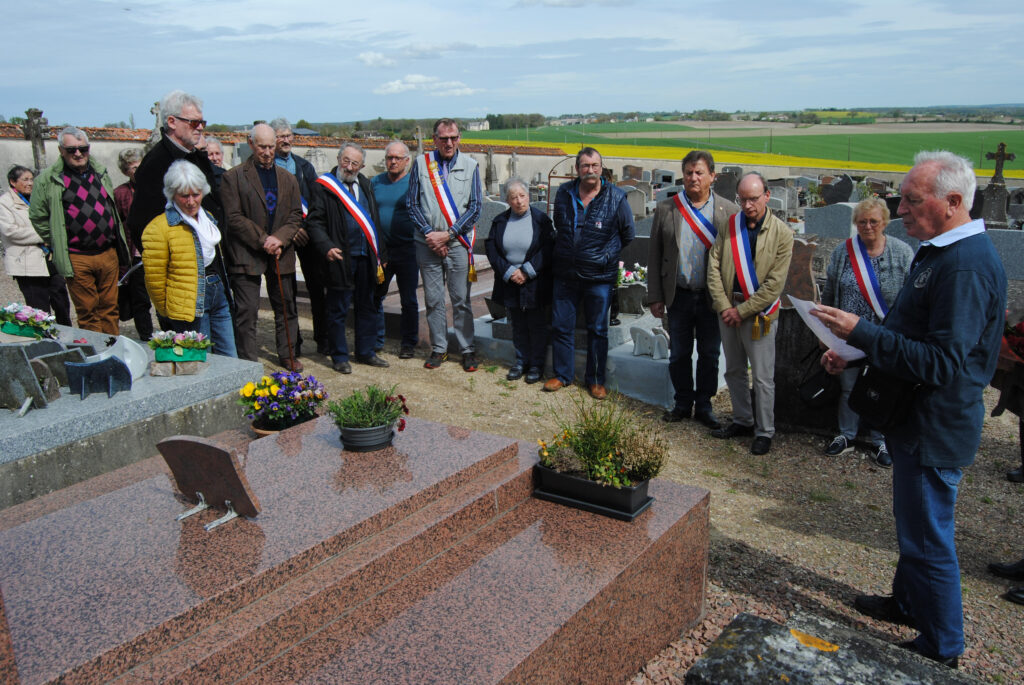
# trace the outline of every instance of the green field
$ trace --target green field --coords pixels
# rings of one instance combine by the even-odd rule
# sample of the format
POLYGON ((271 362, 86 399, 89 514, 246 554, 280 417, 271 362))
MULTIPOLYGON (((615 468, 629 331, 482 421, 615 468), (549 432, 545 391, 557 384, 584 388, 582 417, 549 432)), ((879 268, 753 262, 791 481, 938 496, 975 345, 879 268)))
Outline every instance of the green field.
POLYGON ((583 126, 547 127, 472 132, 466 136, 475 139, 501 141, 601 146, 610 145, 690 149, 696 148, 747 153, 765 153, 815 159, 886 164, 910 165, 919 150, 946 149, 969 158, 978 169, 994 169, 994 163, 984 158, 984 153, 994 152, 999 142, 1005 142, 1010 153, 1017 151, 1016 160, 1005 163, 1006 170, 1024 170, 1024 131, 1008 127, 1005 131, 847 134, 839 126, 833 134, 771 136, 715 137, 716 131, 699 128, 642 122, 627 124, 596 124, 583 126), (611 137, 603 134, 637 132, 670 132, 677 135, 661 137, 611 137))

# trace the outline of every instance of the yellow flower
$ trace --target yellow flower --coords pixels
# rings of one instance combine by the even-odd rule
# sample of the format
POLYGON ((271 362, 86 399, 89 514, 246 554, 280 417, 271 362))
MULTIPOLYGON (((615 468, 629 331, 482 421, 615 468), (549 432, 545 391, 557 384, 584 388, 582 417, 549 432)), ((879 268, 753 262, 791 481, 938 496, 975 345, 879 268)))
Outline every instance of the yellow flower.
POLYGON ((247 398, 252 396, 255 391, 256 387, 252 382, 248 382, 240 391, 240 395, 247 398))
POLYGON ((270 394, 275 395, 275 396, 279 393, 280 389, 280 386, 276 384, 272 384, 270 388, 270 394))
POLYGON ((259 410, 261 408, 259 402, 255 402, 253 403, 253 407, 255 410, 259 410))
POLYGON ((265 386, 269 385, 273 383, 273 379, 271 377, 267 376, 263 376, 260 381, 261 385, 265 386))

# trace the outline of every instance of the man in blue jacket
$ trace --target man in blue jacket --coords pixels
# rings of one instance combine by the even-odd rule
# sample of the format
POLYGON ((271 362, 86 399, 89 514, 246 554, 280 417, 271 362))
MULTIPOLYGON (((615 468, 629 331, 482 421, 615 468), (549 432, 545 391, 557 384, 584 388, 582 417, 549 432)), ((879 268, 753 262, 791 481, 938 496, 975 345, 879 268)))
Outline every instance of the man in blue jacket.
POLYGON ((576 167, 578 178, 559 187, 554 206, 554 222, 556 233, 553 255, 552 352, 554 376, 544 384, 544 390, 553 392, 573 382, 575 367, 574 332, 578 308, 582 302, 587 328, 587 360, 584 381, 592 397, 603 400, 606 396, 605 379, 608 344, 609 311, 621 250, 633 240, 635 232, 632 214, 624 191, 602 178, 602 157, 595 148, 585 147, 577 154, 576 167))
MULTIPOLYGON (((906 281, 882 326, 837 309, 819 306, 815 315, 836 334, 865 352, 873 368, 918 385, 909 419, 884 433, 893 461, 893 510, 900 553, 890 596, 861 595, 855 599, 854 608, 877 619, 914 626, 921 635, 901 646, 956 669, 964 644, 960 574, 954 539, 954 510, 962 468, 972 463, 978 448, 985 410, 982 395, 995 370, 1004 323, 1007 283, 1004 269, 981 220, 969 219, 977 181, 969 161, 949 152, 920 152, 902 185, 902 196, 898 211, 909 235, 921 241, 906 281)), ((847 364, 830 349, 821 361, 831 373, 838 373, 847 364)))

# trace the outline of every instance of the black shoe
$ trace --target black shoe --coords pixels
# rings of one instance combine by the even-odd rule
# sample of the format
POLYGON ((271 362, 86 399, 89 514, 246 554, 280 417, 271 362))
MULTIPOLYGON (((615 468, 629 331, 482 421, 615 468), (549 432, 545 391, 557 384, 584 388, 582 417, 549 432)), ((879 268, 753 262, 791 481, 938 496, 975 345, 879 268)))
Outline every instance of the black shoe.
POLYGON ((432 352, 424 364, 424 368, 431 369, 437 369, 446 361, 448 357, 447 353, 432 352))
POLYGON ((509 381, 514 381, 518 380, 524 376, 524 370, 522 366, 517 364, 510 368, 507 374, 506 379, 509 381))
POLYGON ((874 461, 879 467, 888 469, 891 468, 893 464, 891 456, 884 442, 881 445, 877 446, 874 461))
POLYGON ((756 436, 751 445, 750 452, 754 455, 765 455, 771 450, 772 439, 766 436, 756 436))
POLYGON ((824 454, 827 456, 838 456, 854 451, 854 446, 849 443, 845 436, 841 435, 837 435, 824 450, 824 454))
POLYGON ((371 366, 383 368, 389 367, 389 363, 375 354, 372 354, 368 356, 356 356, 355 360, 359 363, 371 366))
POLYGON ((995 575, 1012 580, 1019 581, 1024 579, 1024 558, 1014 563, 989 563, 988 570, 995 575))
POLYGON ((538 382, 543 379, 543 373, 541 368, 535 366, 529 368, 526 374, 525 381, 528 384, 533 384, 538 382))
POLYGON ((914 640, 899 643, 898 647, 902 648, 955 670, 958 669, 958 657, 943 658, 926 654, 919 649, 914 640))
POLYGON ((891 623, 905 625, 913 628, 915 625, 913 617, 903 612, 895 598, 891 596, 867 595, 859 595, 855 598, 853 606, 856 610, 875 619, 891 623))
POLYGON ((463 353, 462 360, 462 366, 465 372, 475 372, 478 367, 474 352, 463 353))
POLYGON ((730 424, 711 431, 711 435, 716 438, 725 439, 740 436, 752 436, 754 433, 754 426, 746 426, 732 422, 730 424))
POLYGON ((713 430, 721 428, 721 424, 715 416, 712 411, 708 410, 709 411, 694 411, 694 418, 695 420, 708 428, 713 430))
POLYGON ((344 374, 352 374, 351 364, 347 361, 342 361, 340 362, 335 362, 333 365, 333 369, 338 372, 344 374))
POLYGON ((611 326, 617 326, 621 324, 621 320, 617 318, 611 318, 609 322, 610 327, 611 326))
POLYGON ((669 411, 665 412, 661 417, 664 422, 671 423, 679 422, 690 417, 691 413, 690 409, 684 409, 680 407, 676 407, 669 411))
POLYGON ((1008 481, 1016 483, 1020 483, 1024 482, 1024 466, 1013 470, 1006 473, 1006 477, 1008 481))
POLYGON ((1019 604, 1024 605, 1024 587, 1016 587, 1009 590, 1004 594, 1004 598, 1012 602, 1019 604))
POLYGON ((414 347, 410 346, 402 346, 399 355, 399 359, 410 359, 414 357, 414 347))

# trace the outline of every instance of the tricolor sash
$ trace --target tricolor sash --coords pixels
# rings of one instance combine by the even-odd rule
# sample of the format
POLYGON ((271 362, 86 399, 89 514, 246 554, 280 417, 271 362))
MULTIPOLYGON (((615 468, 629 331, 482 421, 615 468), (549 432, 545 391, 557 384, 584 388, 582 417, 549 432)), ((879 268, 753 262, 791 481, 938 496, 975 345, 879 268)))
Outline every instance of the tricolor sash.
MULTIPOLYGON (((741 211, 731 216, 729 222, 732 251, 737 278, 744 296, 744 300, 749 300, 759 287, 753 257, 750 251, 745 216, 741 211)), ((762 324, 764 334, 769 333, 770 325, 768 318, 780 308, 780 298, 774 301, 770 306, 757 315, 752 332, 753 340, 759 340, 762 334, 762 324)))
POLYGON ((712 222, 707 219, 701 212, 695 209, 683 191, 673 196, 673 200, 683 219, 700 241, 709 249, 717 236, 717 232, 712 222))
POLYGON ((339 200, 359 226, 374 254, 377 264, 377 283, 384 283, 384 273, 380 260, 376 229, 371 218, 364 209, 351 194, 338 180, 334 175, 328 172, 318 177, 316 181, 339 199, 339 200))
MULTIPOLYGON (((436 150, 432 153, 426 153, 423 158, 423 163, 427 170, 432 189, 440 209, 450 229, 454 227, 460 216, 457 206, 446 182, 440 172, 440 153, 436 150)), ((457 240, 467 249, 469 265, 468 272, 468 280, 475 283, 477 279, 475 268, 473 249, 475 242, 475 226, 470 230, 470 240, 456 233, 457 240)))
POLYGON ((300 196, 300 202, 303 219, 307 218, 308 214, 308 204, 305 198, 300 196))
POLYGON ((880 286, 865 245, 859 235, 854 238, 847 239, 846 246, 852 269, 862 296, 871 307, 879 319, 884 319, 888 310, 882 294, 880 286))

